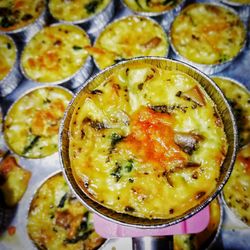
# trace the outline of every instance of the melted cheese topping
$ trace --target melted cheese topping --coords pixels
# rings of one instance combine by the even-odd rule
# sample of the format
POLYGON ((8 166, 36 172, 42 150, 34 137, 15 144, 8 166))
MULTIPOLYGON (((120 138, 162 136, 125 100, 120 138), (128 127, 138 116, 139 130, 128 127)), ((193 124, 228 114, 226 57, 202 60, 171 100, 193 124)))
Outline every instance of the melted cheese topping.
POLYGON ((160 0, 124 0, 124 2, 128 7, 134 11, 143 12, 162 12, 169 11, 173 9, 183 1, 179 0, 168 1, 160 0))
POLYGON ((9 155, 2 160, 0 164, 0 179, 1 177, 0 189, 4 196, 4 200, 7 206, 16 206, 23 196, 28 186, 29 181, 31 176, 31 172, 22 168, 22 167, 18 165, 16 158, 10 155, 9 155))
POLYGON ((177 52, 182 56, 193 62, 203 64, 216 64, 228 61, 233 58, 239 53, 243 46, 245 41, 246 35, 245 29, 243 24, 239 17, 229 10, 220 6, 197 3, 190 5, 179 14, 174 21, 171 28, 171 36, 172 44, 177 52))
POLYGON ((104 31, 100 34, 95 43, 95 47, 88 50, 92 53, 94 57, 96 63, 99 68, 102 69, 115 63, 123 59, 141 56, 165 56, 168 52, 168 43, 166 35, 161 26, 152 20, 144 17, 134 16, 130 16, 112 23, 106 27, 104 31))
POLYGON ((72 1, 58 0, 50 0, 49 3, 49 8, 52 15, 54 17, 59 20, 70 21, 78 21, 82 20, 87 19, 99 13, 105 9, 110 2, 110 0, 76 0, 72 1))
POLYGON ((30 24, 34 22, 41 14, 44 11, 45 7, 45 1, 43 0, 1 0, 0 3, 0 31, 5 31, 5 32, 17 30, 29 25, 30 24))
POLYGON ((224 198, 227 204, 240 219, 248 225, 250 226, 250 205, 249 207, 250 201, 250 143, 248 145, 241 149, 242 150, 238 153, 234 168, 228 182, 225 186, 223 190, 224 198))
POLYGON ((30 237, 39 249, 65 249, 70 250, 77 249, 81 250, 90 249, 97 249, 105 240, 96 233, 93 226, 93 215, 72 195, 68 186, 61 174, 58 174, 45 181, 37 191, 32 201, 28 215, 27 230, 30 237))
POLYGON ((64 24, 50 26, 45 28, 36 34, 26 46, 21 57, 21 65, 26 75, 33 80, 43 83, 47 82, 54 83, 52 82, 62 81, 74 75, 84 64, 87 58, 88 54, 84 47, 90 45, 90 41, 85 31, 76 26, 64 24))
POLYGON ((4 133, 6 141, 11 149, 16 153, 22 156, 30 158, 38 158, 48 156, 57 151, 58 137, 58 132, 61 119, 68 104, 72 97, 71 93, 64 89, 59 87, 47 87, 41 88, 32 91, 22 97, 12 106, 7 115, 4 125, 4 133))
POLYGON ((0 81, 4 79, 9 73, 13 67, 16 60, 16 47, 13 41, 8 37, 4 35, 0 35, 0 81))
POLYGON ((190 209, 198 205, 215 190, 220 172, 220 168, 227 150, 227 145, 222 123, 214 105, 197 81, 182 72, 165 70, 140 62, 133 62, 115 70, 113 74, 95 89, 89 92, 85 92, 75 107, 70 124, 69 135, 69 157, 74 176, 79 186, 93 199, 105 206, 118 212, 146 218, 169 218, 181 215, 190 209))
POLYGON ((222 77, 222 78, 218 77, 214 77, 212 78, 221 89, 225 95, 232 107, 236 119, 237 125, 239 132, 240 146, 245 145, 249 143, 250 141, 250 95, 249 91, 245 88, 234 82, 228 79, 222 77))
POLYGON ((221 219, 221 210, 220 205, 218 199, 212 201, 209 207, 210 209, 210 218, 209 223, 206 229, 200 233, 194 234, 178 235, 174 235, 174 250, 192 250, 207 249, 207 248, 211 243, 213 241, 218 229, 221 219))

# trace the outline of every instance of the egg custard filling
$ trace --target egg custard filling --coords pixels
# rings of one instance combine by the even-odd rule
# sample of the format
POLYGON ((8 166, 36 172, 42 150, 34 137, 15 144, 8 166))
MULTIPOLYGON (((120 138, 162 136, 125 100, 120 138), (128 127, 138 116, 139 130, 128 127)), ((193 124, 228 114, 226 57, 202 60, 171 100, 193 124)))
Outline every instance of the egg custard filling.
POLYGON ((237 15, 226 7, 216 5, 200 3, 193 3, 195 4, 188 5, 176 18, 172 24, 170 35, 174 49, 183 57, 195 63, 211 65, 212 64, 219 64, 230 60, 239 54, 244 45, 246 37, 246 31, 243 23, 237 15))
POLYGON ((8 32, 17 30, 25 27, 32 23, 34 23, 37 18, 41 15, 42 11, 44 11, 45 7, 45 1, 43 0, 1 0, 0 3, 0 31, 8 32))
POLYGON ((76 103, 70 122, 69 135, 69 158, 73 175, 80 188, 91 198, 104 206, 117 212, 144 218, 169 218, 178 216, 198 205, 215 190, 220 173, 220 168, 227 151, 227 142, 222 122, 215 105, 197 81, 188 75, 177 70, 169 70, 141 62, 132 62, 134 63, 115 68, 113 73, 98 86, 86 89, 76 103))
POLYGON ((173 0, 169 1, 161 0, 124 0, 124 2, 128 7, 134 11, 143 12, 154 12, 156 13, 168 11, 173 9, 183 1, 179 0, 173 0))
POLYGON ((139 16, 129 16, 119 20, 112 23, 105 28, 98 37, 94 46, 87 49, 93 56, 97 65, 100 69, 104 69, 106 67, 116 63, 122 60, 142 56, 166 56, 168 52, 168 44, 167 37, 162 27, 151 19, 139 16))
POLYGON ((239 133, 239 140, 240 146, 243 146, 249 143, 250 143, 250 93, 247 88, 230 79, 229 79, 222 77, 214 76, 216 77, 212 77, 212 78, 215 82, 221 89, 225 95, 229 102, 232 107, 234 115, 235 115, 237 126, 239 133))
POLYGON ((34 90, 26 94, 17 101, 9 110, 4 123, 4 135, 7 143, 12 150, 19 155, 29 158, 41 158, 52 154, 57 151, 59 125, 68 104, 72 97, 71 93, 65 89, 60 87, 42 87, 34 90))
POLYGON ((83 250, 92 250, 97 249, 106 241, 96 233, 93 224, 93 214, 76 199, 72 194, 68 186, 61 173, 59 173, 46 180, 39 188, 35 194, 30 206, 27 223, 27 230, 30 237, 38 249, 61 249, 72 250, 76 249, 83 250))
POLYGON ((58 0, 49 0, 49 9, 53 17, 59 20, 67 21, 71 22, 74 21, 78 21, 90 18, 95 15, 99 13, 105 9, 111 1, 109 0, 76 0, 72 1, 58 0))
POLYGON ((224 198, 227 204, 238 217, 245 223, 250 227, 250 205, 249 207, 250 201, 250 143, 240 150, 237 156, 233 171, 228 181, 223 190, 224 198))
POLYGON ((67 80, 79 71, 83 66, 88 56, 88 52, 83 48, 90 45, 90 41, 86 32, 77 26, 65 24, 59 24, 46 27, 37 33, 28 43, 24 49, 21 58, 21 66, 26 76, 35 81, 41 83, 54 83, 67 80))
POLYGON ((4 79, 10 72, 11 70, 14 66, 16 59, 16 47, 12 39, 4 35, 0 35, 0 81, 4 79))

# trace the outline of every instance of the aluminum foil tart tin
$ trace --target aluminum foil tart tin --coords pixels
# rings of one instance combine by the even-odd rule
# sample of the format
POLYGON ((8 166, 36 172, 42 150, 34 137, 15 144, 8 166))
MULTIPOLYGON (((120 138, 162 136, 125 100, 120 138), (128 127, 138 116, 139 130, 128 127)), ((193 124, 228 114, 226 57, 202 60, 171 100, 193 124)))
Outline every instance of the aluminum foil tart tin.
MULTIPOLYGON (((232 88, 228 88, 228 92, 225 91, 221 88, 222 91, 225 95, 228 100, 232 102, 236 102, 238 105, 236 105, 236 111, 232 106, 233 112, 237 113, 236 114, 236 123, 238 124, 238 130, 240 126, 238 123, 242 122, 241 119, 244 119, 245 123, 244 122, 242 126, 243 132, 242 130, 243 135, 242 136, 240 131, 238 131, 239 141, 239 148, 242 147, 250 142, 250 132, 248 132, 249 128, 249 127, 246 126, 250 126, 249 122, 250 116, 249 118, 250 107, 248 103, 248 99, 244 104, 242 103, 239 108, 236 97, 237 98, 239 98, 238 101, 239 103, 243 101, 241 97, 237 97, 237 95, 236 91, 232 88), (227 97, 227 93, 231 93, 235 95, 235 99, 234 101, 233 96, 229 97, 227 97), (238 109, 243 109, 243 111, 242 111, 238 109), (241 114, 237 114, 238 112, 241 114)), ((216 81, 215 79, 228 81, 233 84, 245 93, 250 97, 250 93, 246 86, 241 83, 238 81, 232 78, 218 75, 215 75, 211 76, 211 79, 215 81, 216 84, 220 86, 216 81)), ((226 88, 226 82, 225 84, 224 89, 226 88)))
MULTIPOLYGON (((4 118, 3 129, 3 134, 5 141, 6 146, 11 153, 18 155, 22 158, 40 160, 38 159, 46 158, 52 155, 57 155, 56 143, 57 137, 56 131, 52 130, 50 134, 49 127, 53 128, 58 130, 60 119, 62 119, 62 114, 52 116, 51 118, 51 114, 47 114, 48 108, 50 112, 54 109, 56 113, 65 112, 60 109, 62 109, 62 105, 66 106, 74 95, 69 89, 61 86, 45 85, 41 86, 28 89, 28 90, 20 95, 12 104, 9 108, 4 118), (28 121, 26 119, 23 124, 20 121, 15 131, 9 128, 8 119, 11 114, 13 117, 13 112, 20 112, 24 114, 31 119, 30 123, 24 123, 28 121), (45 89, 54 89, 65 93, 56 93, 54 92, 49 96, 43 98, 40 93, 36 92, 36 91, 45 89), (14 139, 12 133, 15 132, 20 136, 19 141, 21 144, 16 149, 13 146, 9 141, 11 135, 12 139, 14 139), (23 146, 22 144, 26 142, 23 148, 25 151, 27 147, 27 140, 28 140, 29 150, 33 150, 35 145, 37 147, 33 153, 28 154, 23 152, 19 150, 19 147, 23 146), (25 97, 30 94, 33 94, 33 100, 30 95, 29 99, 24 100, 25 97), (42 109, 44 105, 50 104, 51 102, 53 105, 46 108, 42 109), (45 124, 41 121, 46 119, 51 123, 45 124), (25 103, 31 106, 25 106, 28 113, 25 113, 24 108, 25 103), (36 113, 32 112, 32 107, 37 111, 36 113), (62 101, 56 105, 57 99, 62 101), (34 131, 32 133, 32 126, 36 127, 34 131), (22 133, 18 132, 18 129, 22 129, 22 133), (16 105, 21 105, 17 110, 16 105), (20 138, 23 134, 25 138, 20 138), (41 141, 39 145, 38 143, 39 139, 41 141), (61 94, 61 99, 59 98, 61 94), (39 99, 38 97, 42 97, 39 99)), ((13 119, 9 122, 12 123, 13 119)))
POLYGON ((218 194, 217 198, 212 201, 209 206, 210 206, 210 220, 208 225, 205 230, 196 234, 194 234, 174 235, 174 249, 191 249, 191 248, 196 250, 201 249, 209 250, 210 249, 217 249, 215 248, 214 248, 217 241, 220 235, 223 219, 223 206, 222 201, 219 194, 218 194))
MULTIPOLYGON (((207 64, 197 63, 188 59, 179 53, 172 40, 172 32, 174 20, 171 24, 169 32, 169 38, 171 49, 173 50, 175 59, 180 60, 187 63, 192 66, 200 70, 206 74, 214 74, 222 71, 229 66, 241 55, 244 50, 246 46, 247 36, 247 29, 245 24, 241 19, 237 12, 233 9, 229 7, 222 4, 209 2, 207 3, 201 3, 204 4, 214 6, 218 6, 230 11, 241 20, 244 29, 245 37, 244 41, 238 53, 232 58, 228 60, 226 60, 220 63, 211 64, 207 64)), ((185 9, 182 10, 185 11, 185 9)), ((188 5, 187 8, 189 7, 188 5)), ((182 11, 180 14, 181 15, 182 11)))
MULTIPOLYGON (((75 89, 82 85, 90 75, 92 73, 93 69, 93 62, 91 56, 88 55, 83 64, 74 74, 65 78, 64 79, 52 82, 40 82, 34 79, 33 79, 29 76, 27 74, 22 63, 22 59, 24 54, 25 47, 21 54, 20 65, 21 71, 24 76, 29 80, 40 85, 43 84, 48 85, 46 84, 61 85, 67 87, 71 89, 75 89)), ((86 37, 89 42, 90 45, 91 43, 90 39, 88 35, 83 29, 76 25, 70 24, 64 24, 70 27, 73 27, 80 30, 82 32, 84 32, 86 37)), ((63 25, 65 25, 61 23, 57 23, 49 26, 49 27, 53 27, 63 25)), ((33 41, 31 39, 29 42, 33 41)))
MULTIPOLYGON (((167 57, 169 52, 169 43, 168 38, 166 33, 160 24, 150 17, 146 17, 137 15, 128 15, 116 19, 105 27, 99 34, 96 38, 94 42, 93 48, 93 54, 92 56, 95 66, 100 70, 112 65, 110 64, 104 67, 100 67, 100 64, 96 58, 95 53, 97 53, 99 49, 104 49, 105 54, 105 49, 101 45, 106 45, 106 48, 111 48, 110 44, 113 37, 115 42, 112 42, 112 51, 110 52, 108 49, 108 53, 116 53, 119 54, 119 46, 123 46, 120 44, 124 44, 125 46, 122 53, 125 57, 121 56, 121 58, 117 57, 117 62, 129 59, 129 58, 145 56, 163 56, 167 57), (154 53, 146 51, 141 50, 141 54, 139 56, 137 51, 133 52, 134 42, 142 42, 141 39, 137 39, 141 36, 144 40, 145 46, 157 46, 162 42, 159 40, 163 38, 166 45, 166 53, 160 54, 158 51, 154 53), (150 35, 155 35, 151 39, 147 39, 146 34, 142 29, 146 26, 150 35), (132 30, 130 29, 134 30, 133 36, 135 39, 128 39, 132 30), (103 42, 100 44, 100 40, 104 41, 105 34, 107 34, 106 39, 106 44, 103 42), (131 25, 134 22, 135 27, 137 30, 131 25), (127 54, 124 50, 128 50, 129 47, 129 51, 127 54), (140 21, 142 23, 141 28, 139 25, 140 21), (126 28, 122 29, 123 24, 126 28), (113 32, 114 36, 110 38, 113 32), (97 48, 97 51, 95 52, 95 48, 97 48), (137 53, 137 55, 134 54, 137 53)), ((109 61, 109 56, 107 55, 100 54, 100 59, 104 61, 106 60, 109 61)), ((154 49, 152 47, 152 52, 154 49)), ((116 62, 112 63, 115 64, 116 62)))
MULTIPOLYGON (((160 12, 141 11, 138 11, 131 8, 129 6, 126 2, 126 0, 123 0, 121 1, 124 7, 131 12, 136 14, 139 15, 150 17, 152 17, 158 21, 162 26, 164 29, 168 30, 169 27, 174 18, 180 11, 184 5, 186 1, 187 0, 180 0, 178 4, 172 8, 168 10, 160 12)), ((135 2, 137 2, 136 0, 135 2)))
POLYGON ((249 164, 250 148, 250 142, 248 144, 241 148, 238 152, 234 167, 230 177, 222 192, 222 198, 225 208, 229 214, 231 220, 233 220, 237 227, 241 228, 250 229, 249 202, 250 198, 249 189, 249 184, 250 176, 249 171, 247 168, 247 164, 249 164), (226 194, 227 191, 227 196, 226 194))
POLYGON ((77 197, 92 211, 104 218, 111 221, 122 225, 140 228, 160 228, 172 225, 180 222, 192 216, 209 204, 219 193, 222 189, 230 175, 234 163, 237 147, 237 131, 235 121, 229 104, 220 90, 214 82, 204 74, 196 69, 184 63, 160 57, 142 57, 128 60, 107 68, 101 72, 89 79, 84 87, 82 87, 72 100, 68 107, 61 125, 59 135, 59 155, 61 164, 66 180, 77 197), (177 70, 187 74, 198 81, 215 103, 222 118, 225 128, 224 130, 228 139, 228 151, 224 162, 221 168, 221 174, 217 184, 216 190, 203 202, 195 208, 188 211, 184 214, 170 219, 148 219, 135 217, 127 214, 118 213, 101 205, 90 198, 78 185, 73 175, 68 153, 69 147, 69 139, 68 134, 71 117, 77 102, 80 98, 85 88, 93 88, 97 86, 105 79, 112 74, 113 69, 117 69, 127 64, 139 63, 137 61, 148 63, 164 69, 173 70, 177 70))
POLYGON ((14 40, 8 35, 2 34, 0 34, 0 36, 4 36, 8 39, 10 40, 11 44, 10 46, 14 45, 15 55, 15 60, 14 64, 8 74, 1 80, 0 81, 0 96, 3 97, 4 97, 11 93, 17 86, 22 79, 22 75, 19 69, 19 58, 17 47, 14 40))
POLYGON ((42 29, 46 22, 47 14, 46 9, 46 5, 45 0, 42 0, 43 4, 43 7, 41 12, 37 19, 36 19, 31 23, 26 26, 14 30, 8 31, 1 31, 0 29, 0 33, 3 33, 11 35, 15 40, 23 45, 30 40, 33 35, 37 33, 40 29, 42 29))
MULTIPOLYGON (((55 246, 59 248, 64 247, 71 246, 73 243, 76 248, 84 246, 86 249, 103 249, 109 240, 105 239, 94 233, 90 236, 92 240, 88 241, 89 233, 85 234, 87 238, 86 242, 87 244, 85 247, 83 233, 87 229, 79 225, 77 230, 75 232, 76 236, 71 239, 72 241, 65 239, 64 241, 63 237, 67 238, 67 236, 72 234, 75 225, 72 220, 79 221, 79 216, 83 216, 81 223, 85 221, 85 213, 81 215, 80 206, 83 206, 84 211, 87 210, 83 205, 77 204, 77 200, 70 192, 69 187, 64 186, 61 177, 63 178, 62 172, 58 170, 48 176, 42 181, 39 184, 29 198, 28 205, 29 206, 25 211, 21 211, 26 215, 23 219, 25 224, 26 237, 30 240, 25 244, 33 245, 32 249, 35 248, 41 249, 42 246, 50 248, 55 246), (44 223, 46 223, 48 227, 47 234, 44 234, 44 237, 53 237, 53 243, 49 241, 45 243, 51 245, 42 245, 42 238, 38 235, 44 230, 44 226, 40 227, 34 223, 40 223, 38 219, 41 212, 40 218, 47 215, 50 218, 44 218, 44 223), (67 217, 67 220, 71 220, 72 227, 66 226, 67 221, 62 220, 67 217), (58 186, 62 188, 59 190, 54 188, 58 186), (29 228, 29 220, 31 220, 30 229, 29 228), (52 233, 50 230, 52 226, 53 228, 52 233), (42 198, 47 196, 47 199, 42 198), (64 206, 68 208, 65 210, 64 206), (40 209, 36 210, 38 206, 40 209), (67 213, 64 211, 70 211, 67 213), (91 244, 97 244, 92 246, 91 244), (65 191, 67 192, 65 196, 65 191), (48 200, 48 203, 45 201, 48 200)), ((89 220, 89 215, 87 215, 86 219, 89 220)), ((91 225, 87 224, 87 228, 91 225)))
POLYGON ((248 0, 238 0, 240 1, 234 0, 220 0, 221 2, 232 6, 239 7, 243 6, 248 7, 250 7, 250 1, 248 0))
POLYGON ((97 13, 93 15, 88 18, 74 21, 68 21, 58 18, 54 17, 51 11, 50 10, 50 14, 52 18, 53 19, 58 22, 58 21, 62 23, 76 24, 80 26, 85 30, 86 30, 89 35, 94 37, 112 18, 114 14, 115 10, 115 5, 114 0, 110 0, 108 4, 104 9, 97 13))

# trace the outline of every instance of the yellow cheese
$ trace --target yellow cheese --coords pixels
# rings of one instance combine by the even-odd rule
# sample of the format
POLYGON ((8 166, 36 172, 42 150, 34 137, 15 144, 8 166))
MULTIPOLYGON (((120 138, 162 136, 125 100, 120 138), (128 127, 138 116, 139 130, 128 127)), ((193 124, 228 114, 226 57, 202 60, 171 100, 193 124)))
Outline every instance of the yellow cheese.
POLYGON ((148 12, 157 13, 162 12, 169 11, 173 9, 177 6, 183 1, 180 0, 166 1, 152 0, 124 0, 124 2, 128 7, 134 11, 143 12, 148 12))
POLYGON ((240 146, 248 144, 250 141, 250 94, 248 90, 231 80, 226 78, 220 77, 214 77, 212 78, 221 89, 225 95, 232 107, 236 119, 237 125, 239 132, 240 142, 240 146))
POLYGON ((1 0, 0 3, 0 9, 1 13, 0 18, 0 31, 8 32, 11 31, 18 30, 27 26, 32 23, 34 23, 37 18, 41 15, 45 8, 45 1, 43 0, 1 0))
POLYGON ((89 50, 93 55, 96 63, 99 68, 102 69, 115 63, 123 59, 142 56, 165 56, 168 52, 168 43, 166 35, 164 31, 161 26, 152 20, 148 18, 136 16, 129 16, 119 20, 112 23, 106 27, 96 40, 94 48, 90 48, 89 50))
POLYGON ((16 60, 16 47, 12 39, 4 35, 0 35, 0 81, 4 79, 10 72, 13 67, 16 60))
POLYGON ((4 134, 6 141, 11 149, 16 153, 22 156, 30 158, 38 158, 47 156, 57 151, 58 137, 58 133, 60 121, 69 102, 72 97, 71 93, 64 89, 59 87, 44 87, 31 91, 19 99, 10 109, 6 117, 6 120, 4 124, 4 134))
POLYGON ((87 19, 99 13, 105 9, 110 2, 110 0, 76 0, 72 1, 58 0, 49 0, 49 9, 53 17, 54 17, 59 20, 70 21, 70 22, 74 21, 78 21, 82 20, 87 19))
POLYGON ((182 72, 173 70, 166 70, 138 61, 115 69, 112 75, 93 90, 84 93, 81 99, 77 102, 70 122, 69 137, 69 152, 70 162, 73 174, 78 184, 92 199, 117 212, 130 214, 138 217, 151 218, 169 218, 181 215, 199 204, 216 190, 217 180, 220 174, 220 168, 227 150, 227 144, 222 122, 217 112, 214 104, 197 81, 182 72))
POLYGON ((214 239, 219 228, 220 221, 222 220, 221 215, 221 210, 220 206, 219 201, 217 198, 216 200, 212 201, 209 207, 210 211, 210 218, 209 223, 205 230, 201 232, 196 234, 174 235, 174 250, 192 250, 207 249, 207 247, 211 244, 214 239))
POLYGON ((180 55, 189 60, 196 63, 212 65, 228 61, 238 55, 244 44, 246 37, 245 29, 242 21, 231 11, 226 8, 220 6, 201 3, 196 3, 188 6, 177 16, 172 25, 171 30, 171 36, 172 44, 175 49, 180 55))
POLYGON ((240 219, 250 227, 250 205, 249 207, 250 201, 250 144, 248 144, 239 151, 233 170, 228 182, 225 186, 223 190, 224 198, 227 204, 240 219))
POLYGON ((50 26, 43 29, 34 36, 25 47, 21 57, 21 65, 26 75, 33 80, 42 83, 51 83, 65 80, 73 76, 84 64, 87 58, 88 54, 84 47, 90 45, 90 41, 85 31, 76 26, 64 24, 60 24, 58 25, 50 26))
POLYGON ((72 194, 66 182, 61 174, 56 174, 45 181, 37 191, 31 203, 28 216, 27 230, 30 237, 39 249, 71 250, 75 249, 80 250, 93 250, 98 248, 105 240, 96 233, 93 226, 93 214, 86 209, 72 194))
POLYGON ((23 196, 28 186, 29 181, 31 176, 31 172, 19 166, 15 157, 9 155, 9 156, 5 157, 0 164, 0 179, 1 177, 0 190, 4 196, 4 200, 7 206, 16 206, 23 196))

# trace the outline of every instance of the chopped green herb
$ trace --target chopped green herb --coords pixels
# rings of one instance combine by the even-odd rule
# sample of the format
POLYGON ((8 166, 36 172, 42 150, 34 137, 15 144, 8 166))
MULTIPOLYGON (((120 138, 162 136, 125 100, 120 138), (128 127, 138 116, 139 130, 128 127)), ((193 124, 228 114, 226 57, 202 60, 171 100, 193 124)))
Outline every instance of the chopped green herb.
POLYGON ((67 195, 68 196, 66 192, 61 199, 58 206, 56 207, 61 208, 63 208, 67 199, 67 195))
POLYGON ((33 150, 33 148, 38 142, 40 138, 40 136, 35 136, 31 135, 33 136, 33 140, 32 138, 30 142, 27 146, 24 147, 22 154, 24 155, 28 153, 32 148, 33 150))
POLYGON ((122 167, 117 163, 116 162, 116 167, 112 173, 110 174, 116 178, 116 182, 118 182, 122 176, 121 173, 122 167))
POLYGON ((75 45, 73 47, 74 50, 82 50, 84 48, 76 45, 75 45))
POLYGON ((124 167, 126 171, 127 172, 131 172, 134 166, 133 164, 133 160, 131 159, 129 159, 127 163, 124 167))
MULTIPOLYGON (((116 178, 116 182, 118 182, 122 177, 122 176, 126 175, 126 174, 131 172, 134 166, 134 163, 132 159, 129 159, 129 160, 122 164, 117 162, 116 161, 116 166, 114 170, 112 171, 111 175, 115 177, 116 178)), ((134 181, 130 178, 129 178, 129 182, 134 181)))
POLYGON ((113 133, 111 136, 111 149, 114 149, 116 145, 116 144, 123 140, 125 137, 116 133, 113 133))
POLYGON ((91 1, 91 2, 85 5, 84 6, 84 7, 86 10, 88 14, 95 13, 98 6, 101 2, 100 0, 94 0, 96 1, 91 1))

